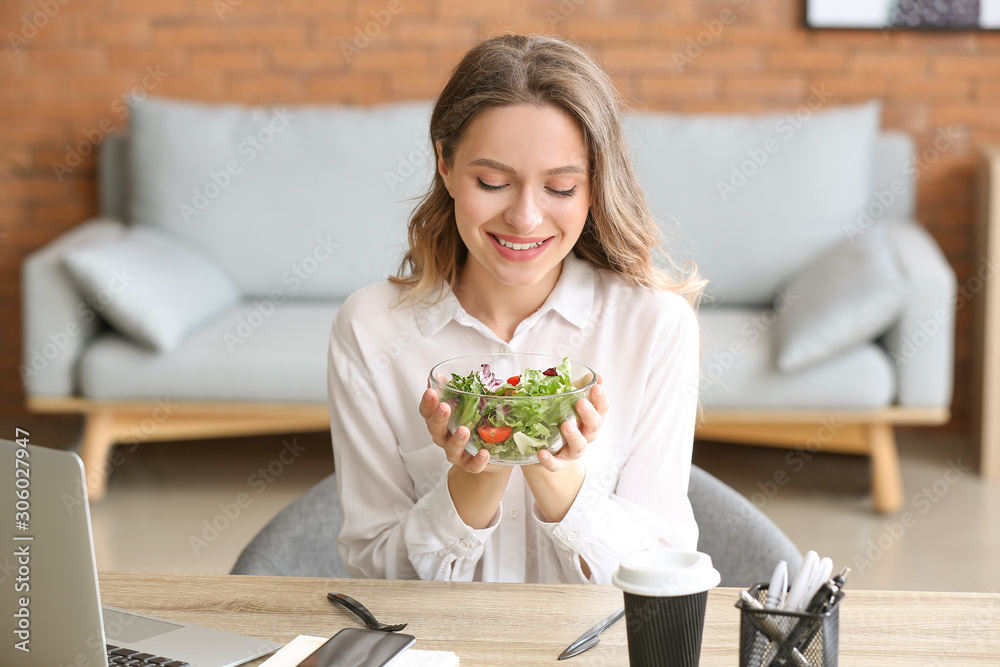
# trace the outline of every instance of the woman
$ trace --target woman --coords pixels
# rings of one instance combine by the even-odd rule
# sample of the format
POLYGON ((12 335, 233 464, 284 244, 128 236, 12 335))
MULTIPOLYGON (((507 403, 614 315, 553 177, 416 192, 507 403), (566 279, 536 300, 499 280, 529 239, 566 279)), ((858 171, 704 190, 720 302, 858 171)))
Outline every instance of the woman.
POLYGON ((698 530, 686 497, 698 396, 699 334, 694 309, 705 283, 693 272, 676 281, 652 267, 651 253, 658 234, 632 169, 619 122, 620 98, 607 75, 579 48, 554 37, 505 35, 479 43, 460 61, 435 104, 429 129, 438 164, 432 187, 410 219, 408 252, 398 276, 355 292, 339 310, 332 329, 329 362, 331 426, 343 521, 338 547, 349 573, 360 577, 543 582, 608 583, 622 555, 657 544, 695 549, 698 530), (466 453, 468 428, 447 431, 448 408, 430 388, 414 403, 432 365, 458 355, 511 351, 565 355, 604 373, 588 398, 576 403, 580 422, 561 425, 566 445, 555 455, 543 450, 538 464, 516 467, 488 465, 488 452, 466 453))

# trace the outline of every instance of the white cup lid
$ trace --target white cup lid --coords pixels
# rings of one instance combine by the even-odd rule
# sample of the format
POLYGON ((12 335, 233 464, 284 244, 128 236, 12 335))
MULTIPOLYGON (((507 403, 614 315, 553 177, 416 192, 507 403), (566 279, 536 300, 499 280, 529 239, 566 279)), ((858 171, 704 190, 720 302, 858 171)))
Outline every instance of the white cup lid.
POLYGON ((721 575, 712 565, 711 557, 706 553, 663 547, 635 552, 627 556, 621 561, 619 569, 612 577, 613 584, 628 593, 653 597, 663 597, 687 595, 706 591, 717 586, 721 580, 721 575))

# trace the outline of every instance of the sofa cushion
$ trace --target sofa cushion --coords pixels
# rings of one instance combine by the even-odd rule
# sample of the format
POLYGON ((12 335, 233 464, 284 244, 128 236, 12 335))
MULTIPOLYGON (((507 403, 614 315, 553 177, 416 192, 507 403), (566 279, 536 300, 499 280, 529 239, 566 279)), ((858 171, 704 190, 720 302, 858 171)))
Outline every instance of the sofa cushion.
POLYGON ((240 298, 238 288, 229 276, 201 252, 161 231, 141 228, 130 230, 121 236, 66 251, 61 258, 86 300, 120 332, 143 344, 160 351, 174 350, 189 333, 197 329, 240 298))
POLYGON ((776 364, 773 311, 751 308, 718 308, 704 307, 699 310, 702 327, 702 371, 700 394, 703 405, 710 409, 877 409, 892 404, 897 393, 894 369, 884 350, 875 343, 859 344, 821 362, 793 373, 783 373, 776 364))
POLYGON ((425 190, 434 172, 433 154, 427 137, 431 102, 396 103, 367 108, 339 106, 306 106, 276 109, 228 104, 207 104, 150 97, 135 105, 130 118, 128 150, 131 163, 131 223, 168 230, 212 256, 234 279, 245 296, 265 296, 277 289, 290 298, 314 297, 341 298, 396 271, 405 245, 407 216, 414 203, 407 199, 425 190))
POLYGON ((162 398, 202 400, 326 403, 326 360, 330 328, 341 301, 272 301, 260 299, 234 305, 206 327, 190 336, 172 353, 160 354, 138 347, 116 333, 101 334, 81 358, 80 375, 82 395, 96 399, 149 399, 162 398))
POLYGON ((871 341, 886 331, 899 316, 906 296, 905 280, 883 226, 877 226, 858 238, 842 242, 816 262, 801 271, 781 288, 773 308, 779 315, 775 327, 778 367, 785 372, 793 372, 834 355, 861 342, 871 341))
POLYGON ((690 115, 643 111, 630 112, 626 118, 626 135, 650 209, 659 222, 667 241, 667 251, 678 260, 693 259, 710 282, 706 293, 717 303, 763 306, 770 303, 779 285, 844 237, 844 227, 854 224, 872 192, 873 158, 881 107, 878 102, 823 109, 822 91, 815 91, 808 104, 789 112, 757 115, 739 114, 706 114, 690 115))

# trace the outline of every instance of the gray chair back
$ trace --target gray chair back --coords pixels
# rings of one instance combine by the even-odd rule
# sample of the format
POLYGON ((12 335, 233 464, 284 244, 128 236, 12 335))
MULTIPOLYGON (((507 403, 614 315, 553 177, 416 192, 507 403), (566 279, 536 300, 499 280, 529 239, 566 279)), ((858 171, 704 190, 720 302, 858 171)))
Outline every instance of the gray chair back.
MULTIPOLYGON (((794 575, 801 563, 801 555, 793 543, 768 517, 736 491, 700 468, 692 466, 689 495, 700 532, 699 550, 709 554, 722 577, 721 586, 748 587, 754 583, 768 580, 777 560, 788 560, 790 574, 794 575)), ((270 521, 245 548, 232 569, 231 574, 344 578, 348 576, 335 545, 341 522, 335 475, 330 475, 293 502, 270 521)))
POLYGON ((336 546, 336 539, 340 531, 341 515, 335 475, 331 474, 291 503, 272 519, 251 541, 241 553, 232 570, 231 574, 349 578, 336 546))
POLYGON ((698 467, 692 466, 688 493, 699 530, 698 549, 712 557, 713 564, 722 576, 721 585, 747 588, 755 583, 769 581, 775 565, 780 559, 787 562, 790 575, 794 576, 801 564, 802 556, 795 545, 769 517, 737 491, 698 467))

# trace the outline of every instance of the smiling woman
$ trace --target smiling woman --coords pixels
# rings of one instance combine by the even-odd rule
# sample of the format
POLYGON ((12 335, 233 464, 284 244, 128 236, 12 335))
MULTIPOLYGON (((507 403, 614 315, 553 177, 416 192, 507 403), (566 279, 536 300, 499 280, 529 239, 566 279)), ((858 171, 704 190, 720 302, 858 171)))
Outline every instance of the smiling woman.
POLYGON ((504 35, 479 43, 456 66, 435 105, 429 128, 437 166, 433 184, 410 218, 408 252, 397 276, 354 293, 338 311, 331 335, 328 381, 333 444, 344 521, 337 545, 349 572, 363 577, 607 583, 623 554, 660 544, 695 549, 698 532, 687 496, 699 380, 699 333, 695 311, 704 283, 693 266, 665 271, 654 268, 651 252, 658 246, 657 229, 632 168, 619 117, 624 105, 608 76, 578 47, 555 37, 504 35), (491 465, 489 451, 472 447, 467 426, 448 431, 450 408, 433 389, 424 390, 430 368, 451 357, 497 353, 546 353, 570 358, 598 371, 596 384, 574 406, 577 418, 561 423, 562 447, 555 454, 540 448, 535 464, 516 466, 491 465), (370 370, 403 331, 409 343, 389 369, 370 370))
MULTIPOLYGON (((488 325, 500 337, 509 340, 517 324, 541 305, 558 280, 563 258, 570 253, 579 238, 587 218, 590 205, 588 162, 583 138, 575 119, 557 107, 522 104, 492 108, 482 113, 470 126, 457 150, 452 168, 440 157, 439 172, 455 204, 456 228, 469 255, 462 268, 456 294, 466 311, 488 325)), ((441 154, 441 140, 435 146, 441 154)))

